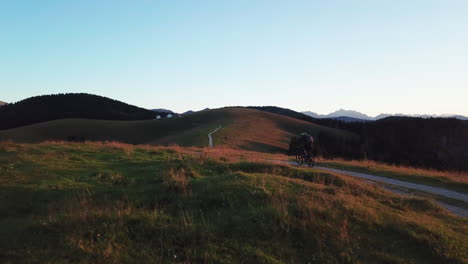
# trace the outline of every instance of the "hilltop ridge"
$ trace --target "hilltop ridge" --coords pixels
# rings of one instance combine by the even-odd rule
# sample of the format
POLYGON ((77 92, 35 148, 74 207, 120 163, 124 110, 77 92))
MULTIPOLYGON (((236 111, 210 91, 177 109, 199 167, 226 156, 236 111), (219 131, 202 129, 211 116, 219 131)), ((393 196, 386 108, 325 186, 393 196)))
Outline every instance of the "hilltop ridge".
POLYGON ((6 105, 0 108, 0 129, 6 129, 59 119, 70 118, 79 118, 109 120, 142 120, 155 118, 155 113, 149 110, 145 109, 112 99, 100 96, 83 93, 72 93, 70 94, 62 94, 46 95, 31 97, 18 102, 6 105))

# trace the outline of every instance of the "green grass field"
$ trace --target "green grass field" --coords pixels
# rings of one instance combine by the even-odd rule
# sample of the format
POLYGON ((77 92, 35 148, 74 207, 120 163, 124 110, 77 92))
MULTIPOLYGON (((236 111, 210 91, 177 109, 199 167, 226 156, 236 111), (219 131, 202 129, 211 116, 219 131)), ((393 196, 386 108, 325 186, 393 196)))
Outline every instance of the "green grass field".
POLYGON ((210 158, 203 154, 203 149, 189 155, 178 152, 185 149, 91 143, 53 143, 31 144, 1 143, 0 149, 0 263, 304 263, 466 263, 468 259, 468 220, 449 214, 428 200, 401 197, 345 176, 286 166, 254 162, 226 162, 222 156, 210 158))

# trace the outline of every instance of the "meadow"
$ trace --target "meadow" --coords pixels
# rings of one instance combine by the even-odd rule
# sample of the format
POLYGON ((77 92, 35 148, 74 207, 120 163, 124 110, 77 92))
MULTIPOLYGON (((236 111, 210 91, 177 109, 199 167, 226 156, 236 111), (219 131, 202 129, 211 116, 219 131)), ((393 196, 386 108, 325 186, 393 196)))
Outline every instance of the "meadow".
POLYGON ((346 131, 335 129, 288 117, 246 108, 223 108, 203 111, 184 116, 169 119, 129 121, 78 119, 61 119, 5 130, 0 130, 0 141, 12 140, 16 142, 31 143, 37 143, 48 141, 115 141, 133 144, 168 145, 176 144, 182 146, 188 147, 192 146, 203 147, 208 145, 208 133, 222 125, 221 129, 213 135, 215 145, 252 151, 274 153, 286 153, 291 136, 306 131, 315 136, 319 134, 328 135, 328 140, 321 141, 319 148, 325 148, 333 155, 338 155, 344 151, 341 145, 346 146, 351 141, 355 140, 355 134, 346 131), (339 142, 340 146, 336 146, 339 142))
POLYGON ((237 150, 173 147, 136 146, 119 143, 88 142, 84 143, 49 142, 34 144, 2 142, 0 149, 0 263, 265 263, 466 263, 468 259, 468 220, 452 215, 428 200, 399 196, 349 177, 307 168, 300 168, 272 162, 282 156, 237 150))

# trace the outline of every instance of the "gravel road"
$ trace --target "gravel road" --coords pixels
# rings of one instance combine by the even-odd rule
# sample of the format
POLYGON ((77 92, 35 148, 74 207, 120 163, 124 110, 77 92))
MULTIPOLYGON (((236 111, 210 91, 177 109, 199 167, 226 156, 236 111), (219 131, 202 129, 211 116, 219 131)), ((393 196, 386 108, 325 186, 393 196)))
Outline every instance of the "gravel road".
POLYGON ((425 192, 458 200, 463 201, 468 203, 468 194, 458 192, 449 190, 444 188, 436 187, 420 184, 412 183, 394 179, 373 175, 361 173, 342 170, 326 167, 321 167, 317 166, 316 168, 322 170, 333 172, 356 177, 362 178, 387 184, 398 186, 406 188, 425 192))

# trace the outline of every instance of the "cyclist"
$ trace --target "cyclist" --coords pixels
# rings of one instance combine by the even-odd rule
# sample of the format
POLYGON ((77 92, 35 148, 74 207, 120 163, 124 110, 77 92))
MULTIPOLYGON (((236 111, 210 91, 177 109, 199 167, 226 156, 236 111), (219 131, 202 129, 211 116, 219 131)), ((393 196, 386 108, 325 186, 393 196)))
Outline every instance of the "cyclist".
POLYGON ((292 137, 290 141, 289 148, 289 155, 295 155, 297 164, 302 165, 305 161, 309 167, 315 167, 315 160, 313 156, 313 147, 314 141, 313 137, 306 133, 301 133, 300 135, 292 137))
POLYGON ((304 149, 303 149, 306 155, 307 153, 307 158, 310 159, 312 155, 313 144, 314 140, 312 136, 304 132, 302 133, 301 134, 301 142, 304 149))

